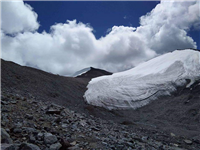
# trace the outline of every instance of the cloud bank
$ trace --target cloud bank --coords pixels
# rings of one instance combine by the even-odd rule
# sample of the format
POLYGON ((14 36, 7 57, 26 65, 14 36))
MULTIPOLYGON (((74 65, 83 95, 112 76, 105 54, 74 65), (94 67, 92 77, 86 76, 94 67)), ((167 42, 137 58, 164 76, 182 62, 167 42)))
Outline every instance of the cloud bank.
POLYGON ((1 23, 1 27, 5 33, 12 34, 18 33, 19 32, 30 31, 34 31, 38 29, 39 25, 39 24, 37 21, 37 14, 33 11, 31 6, 27 4, 23 4, 25 3, 22 1, 3 1, 1 2, 2 8, 1 23))
POLYGON ((37 32, 39 25, 37 19, 37 15, 30 6, 21 1, 22 2, 2 2, 1 42, 2 46, 1 50, 3 59, 13 61, 19 64, 33 67, 57 74, 66 75, 72 74, 78 70, 91 66, 100 68, 115 72, 129 69, 140 63, 166 52, 181 48, 196 48, 196 44, 194 40, 186 34, 192 28, 196 29, 200 25, 199 14, 199 2, 197 1, 178 2, 170 1, 166 2, 162 1, 150 12, 140 18, 140 26, 138 27, 113 26, 109 31, 106 36, 99 39, 96 39, 93 33, 93 28, 87 24, 84 24, 75 20, 71 21, 67 20, 66 23, 59 23, 51 26, 51 29, 49 33, 43 32, 41 33, 37 32))

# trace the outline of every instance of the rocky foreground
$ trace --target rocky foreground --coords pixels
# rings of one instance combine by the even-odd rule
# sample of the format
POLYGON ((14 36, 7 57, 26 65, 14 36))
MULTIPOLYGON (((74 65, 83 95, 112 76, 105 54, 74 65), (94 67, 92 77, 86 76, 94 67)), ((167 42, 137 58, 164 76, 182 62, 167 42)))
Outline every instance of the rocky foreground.
POLYGON ((87 117, 85 114, 81 114, 68 109, 68 108, 57 105, 50 102, 44 102, 36 100, 32 95, 31 98, 23 97, 17 94, 8 93, 7 91, 2 91, 1 100, 1 112, 2 110, 1 119, 1 140, 2 144, 1 146, 2 150, 37 150, 41 149, 46 150, 62 150, 97 149, 125 149, 123 150, 140 149, 150 150, 157 149, 168 149, 172 150, 187 149, 200 149, 200 141, 177 136, 173 133, 169 134, 152 130, 146 130, 141 127, 141 128, 134 129, 128 126, 128 122, 123 124, 118 124, 111 121, 102 120, 91 115, 87 117))

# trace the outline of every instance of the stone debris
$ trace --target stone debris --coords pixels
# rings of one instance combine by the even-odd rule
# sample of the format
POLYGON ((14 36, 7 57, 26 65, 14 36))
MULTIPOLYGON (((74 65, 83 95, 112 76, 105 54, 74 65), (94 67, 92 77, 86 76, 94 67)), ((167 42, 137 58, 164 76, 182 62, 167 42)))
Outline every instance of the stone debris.
POLYGON ((94 149, 102 149, 106 150, 115 149, 125 149, 129 150, 136 149, 162 149, 166 150, 179 149, 200 149, 198 142, 192 142, 192 140, 186 139, 176 136, 173 133, 169 134, 166 133, 148 130, 144 130, 142 127, 137 129, 129 128, 130 124, 126 125, 96 118, 91 115, 81 114, 77 113, 72 110, 47 102, 42 102, 40 101, 36 102, 28 98, 19 95, 16 97, 12 95, 12 101, 16 101, 16 103, 9 103, 9 96, 5 91, 2 95, 4 102, 8 102, 2 104, 2 109, 7 111, 2 111, 1 130, 1 150, 65 150, 94 149), (161 136, 166 138, 156 138, 161 136), (188 147, 192 145, 194 147, 188 147))

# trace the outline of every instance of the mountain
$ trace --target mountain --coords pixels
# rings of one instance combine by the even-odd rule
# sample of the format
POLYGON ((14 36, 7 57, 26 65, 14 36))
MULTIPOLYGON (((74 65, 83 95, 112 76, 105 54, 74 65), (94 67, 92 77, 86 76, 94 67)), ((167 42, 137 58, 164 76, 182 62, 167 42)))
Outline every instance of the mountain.
POLYGON ((86 68, 85 68, 74 73, 72 76, 75 77, 82 75, 82 74, 87 72, 92 68, 90 67, 86 68))
POLYGON ((9 91, 9 92, 25 96, 26 97, 31 97, 30 95, 34 96, 37 99, 39 99, 43 101, 48 101, 55 102, 58 104, 62 105, 66 105, 69 107, 73 107, 79 105, 77 104, 84 105, 83 98, 82 98, 89 80, 85 79, 84 80, 80 78, 65 77, 45 72, 44 71, 29 67, 19 65, 9 61, 5 61, 1 59, 1 86, 3 91, 9 91))
MULTIPOLYGON (((200 148, 200 102, 200 80, 196 80, 188 89, 186 86, 180 86, 169 96, 159 97, 143 107, 136 109, 117 109, 109 110, 102 107, 96 107, 85 102, 83 96, 87 89, 86 87, 91 78, 80 78, 66 77, 52 74, 36 69, 19 65, 12 62, 1 60, 1 126, 10 136, 14 143, 32 143, 37 145, 42 149, 51 149, 48 145, 38 139, 39 133, 50 133, 56 136, 61 144, 66 146, 62 139, 64 139, 68 142, 77 141, 73 148, 77 146, 84 149, 114 149, 120 149, 132 147, 132 149, 179 149, 179 148, 195 150, 200 148)), ((28 145, 20 145, 26 147, 28 145)))
MULTIPOLYGON (((112 149, 113 145, 117 148, 124 147, 126 148, 126 140, 118 144, 118 140, 126 136, 122 133, 130 130, 126 128, 121 129, 121 124, 117 125, 108 121, 113 117, 113 114, 106 110, 100 108, 96 108, 85 103, 83 97, 87 84, 90 79, 86 78, 81 78, 65 77, 48 73, 37 69, 18 65, 12 62, 1 60, 1 148, 2 150, 9 149, 23 150, 55 149, 59 150, 78 149, 112 149), (109 144, 103 144, 104 139, 107 138, 108 131, 112 132, 116 138, 109 138, 109 144), (116 129, 123 132, 115 132, 116 129)), ((133 146, 139 149, 142 142, 139 142, 133 146)), ((141 138, 139 133, 135 138, 141 138)), ((156 142, 153 143, 155 146, 156 142)))
POLYGON ((74 74, 73 77, 82 78, 91 78, 89 79, 93 78, 106 75, 110 75, 113 74, 109 72, 101 69, 90 67, 88 68, 86 68, 79 71, 74 74))
POLYGON ((178 88, 184 87, 188 88, 196 81, 200 78, 200 52, 189 49, 184 50, 177 50, 173 52, 162 55, 141 64, 130 70, 114 74, 110 76, 104 76, 92 79, 87 86, 88 90, 86 91, 84 96, 86 101, 90 104, 106 108, 110 110, 113 109, 134 109, 139 108, 148 104, 152 101, 165 96, 169 96, 174 93, 178 90, 178 88))

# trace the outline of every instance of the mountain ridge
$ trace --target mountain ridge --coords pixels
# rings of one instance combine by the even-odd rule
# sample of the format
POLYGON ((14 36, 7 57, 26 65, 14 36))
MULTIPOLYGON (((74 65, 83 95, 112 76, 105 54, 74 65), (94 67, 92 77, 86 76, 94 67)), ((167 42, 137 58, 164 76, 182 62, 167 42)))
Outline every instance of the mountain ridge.
POLYGON ((80 74, 75 77, 77 78, 93 78, 106 75, 111 75, 112 73, 102 69, 91 67, 89 67, 89 69, 87 71, 83 72, 80 74))
MULTIPOLYGON (((37 124, 43 124, 50 123, 50 126, 42 126, 41 132, 51 132, 59 138, 68 136, 68 134, 73 135, 70 139, 75 137, 74 141, 80 142, 80 139, 76 137, 74 130, 78 130, 78 136, 80 133, 87 133, 86 137, 91 137, 88 135, 92 134, 92 140, 86 138, 84 142, 94 143, 98 146, 92 148, 101 147, 111 149, 110 145, 102 145, 102 143, 106 141, 100 139, 107 138, 106 142, 114 144, 114 147, 122 145, 128 148, 127 140, 133 139, 132 148, 141 148, 138 144, 146 143, 143 148, 152 148, 157 149, 169 147, 172 149, 178 148, 193 149, 193 150, 200 149, 200 102, 199 104, 200 96, 200 80, 196 80, 189 88, 185 87, 180 87, 171 95, 161 97, 142 107, 135 110, 131 109, 125 110, 107 110, 107 109, 90 105, 85 102, 83 97, 90 78, 78 78, 66 77, 52 74, 33 68, 18 65, 14 63, 2 60, 1 61, 1 90, 3 98, 2 105, 2 125, 15 141, 19 140, 23 141, 22 137, 19 139, 19 134, 12 131, 15 129, 15 123, 18 125, 20 114, 23 121, 21 122, 24 127, 24 121, 28 123, 28 127, 35 128, 40 131, 41 125, 37 124), (53 120, 59 121, 60 114, 52 115, 45 112, 50 106, 55 104, 71 111, 69 114, 64 116, 67 119, 60 119, 61 124, 57 124, 61 130, 58 131, 52 123, 53 120), (32 120, 26 119, 31 117, 31 113, 42 116, 36 118, 37 119, 43 118, 43 121, 34 122, 35 118, 32 120), (8 122, 11 126, 7 126, 7 117, 5 117, 13 113, 15 115, 11 116, 14 120, 8 122), (67 125, 67 133, 62 129, 67 125), (114 137, 111 138, 107 136, 108 132, 114 137), (191 143, 187 144, 184 140, 188 139, 191 143), (97 137, 101 140, 94 141, 97 137), (12 111, 8 110, 13 107, 14 107, 12 111), (22 101, 19 97, 24 97, 22 101), (69 115, 74 119, 69 119, 69 115), (178 147, 172 144, 178 144, 178 147), (53 117, 54 119, 49 118, 49 116, 53 117), (38 103, 38 107, 34 106, 38 103), (121 144, 118 140, 122 140, 121 144), (33 125, 36 124, 37 128, 33 125), (85 126, 85 120, 87 125, 85 126), (58 133, 62 135, 57 135, 58 133)), ((30 141, 27 138, 24 142, 30 141)), ((43 147, 47 146, 42 144, 43 147)), ((189 83, 189 80, 185 82, 189 83)))

